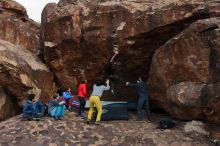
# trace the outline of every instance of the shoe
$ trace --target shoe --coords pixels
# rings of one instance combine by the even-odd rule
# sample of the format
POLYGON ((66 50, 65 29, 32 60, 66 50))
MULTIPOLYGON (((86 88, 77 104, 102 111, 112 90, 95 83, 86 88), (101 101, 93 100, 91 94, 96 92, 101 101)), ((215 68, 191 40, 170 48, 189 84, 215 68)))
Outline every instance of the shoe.
POLYGON ((33 118, 34 121, 40 121, 40 118, 33 118))
POLYGON ((58 120, 62 120, 63 118, 62 117, 58 117, 58 120))
POLYGON ((96 121, 95 124, 96 125, 100 125, 100 121, 96 121))
POLYGON ((87 122, 85 123, 90 124, 91 122, 91 120, 87 120, 87 122))
POLYGON ((135 120, 138 122, 143 122, 143 120, 138 118, 138 119, 135 120))
POLYGON ((54 117, 55 120, 58 120, 58 117, 54 117))

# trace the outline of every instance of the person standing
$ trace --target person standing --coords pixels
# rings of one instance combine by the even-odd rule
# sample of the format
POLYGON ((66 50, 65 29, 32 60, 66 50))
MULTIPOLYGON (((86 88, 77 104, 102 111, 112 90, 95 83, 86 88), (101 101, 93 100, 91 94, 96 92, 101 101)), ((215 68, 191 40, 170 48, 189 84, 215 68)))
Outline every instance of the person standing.
POLYGON ((138 81, 136 82, 138 83, 132 83, 126 82, 126 86, 131 87, 133 87, 137 89, 138 91, 138 96, 137 111, 137 121, 142 121, 143 115, 142 110, 142 106, 143 108, 144 104, 146 105, 145 110, 147 115, 148 121, 149 124, 150 122, 150 116, 149 103, 149 99, 147 95, 147 86, 145 82, 143 81, 143 77, 139 77, 138 81))
POLYGON ((88 114, 87 124, 90 124, 94 110, 94 105, 96 106, 98 113, 97 115, 95 124, 98 125, 100 124, 102 112, 102 105, 100 99, 103 93, 103 91, 105 91, 110 90, 109 81, 109 79, 108 79, 104 82, 106 83, 99 82, 93 85, 93 91, 89 99, 90 108, 88 114))
POLYGON ((78 98, 80 102, 79 113, 78 111, 79 116, 82 116, 82 113, 84 113, 86 103, 87 91, 86 86, 87 80, 82 80, 78 87, 78 98))

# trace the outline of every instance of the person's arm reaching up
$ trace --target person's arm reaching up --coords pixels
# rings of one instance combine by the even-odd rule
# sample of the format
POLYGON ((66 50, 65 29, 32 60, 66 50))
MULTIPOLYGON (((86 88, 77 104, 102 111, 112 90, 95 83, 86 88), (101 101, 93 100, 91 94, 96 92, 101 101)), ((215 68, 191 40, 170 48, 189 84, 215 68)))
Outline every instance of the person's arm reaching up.
POLYGON ((113 62, 115 58, 118 54, 119 53, 115 53, 110 60, 110 62, 113 62))
POLYGON ((103 84, 103 89, 104 91, 109 90, 110 90, 110 87, 109 82, 110 82, 108 78, 106 81, 106 85, 108 86, 104 86, 103 84))

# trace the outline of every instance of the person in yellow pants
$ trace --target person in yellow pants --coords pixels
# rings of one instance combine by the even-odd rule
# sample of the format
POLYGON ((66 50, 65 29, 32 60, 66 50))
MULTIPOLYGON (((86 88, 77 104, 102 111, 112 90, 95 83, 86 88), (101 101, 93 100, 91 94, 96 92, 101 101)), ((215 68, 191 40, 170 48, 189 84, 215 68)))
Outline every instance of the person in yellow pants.
POLYGON ((102 95, 103 91, 110 90, 109 82, 108 78, 105 82, 106 83, 102 83, 100 82, 93 85, 93 91, 91 95, 89 100, 90 106, 90 108, 88 114, 87 124, 90 124, 91 120, 94 110, 94 105, 95 105, 98 111, 98 114, 97 115, 95 124, 98 125, 100 124, 102 112, 102 105, 100 99, 102 95))
POLYGON ((90 105, 90 109, 88 115, 88 119, 90 119, 91 120, 93 112, 94 112, 94 104, 96 107, 98 112, 97 116, 96 121, 100 121, 101 119, 102 111, 102 107, 101 103, 100 98, 99 96, 91 96, 89 101, 90 105))

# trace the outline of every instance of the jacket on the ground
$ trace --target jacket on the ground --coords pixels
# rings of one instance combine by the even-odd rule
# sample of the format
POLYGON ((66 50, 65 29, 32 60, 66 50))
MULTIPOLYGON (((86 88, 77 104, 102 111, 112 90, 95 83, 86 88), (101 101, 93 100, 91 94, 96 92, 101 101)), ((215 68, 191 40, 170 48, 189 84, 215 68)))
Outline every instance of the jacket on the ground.
POLYGON ((132 87, 133 87, 137 88, 138 92, 138 94, 139 98, 144 97, 146 98, 147 96, 147 86, 145 82, 141 82, 137 83, 131 83, 127 86, 132 87))
POLYGON ((87 95, 86 84, 84 83, 85 84, 80 84, 78 88, 78 96, 80 97, 84 97, 85 99, 87 95))

